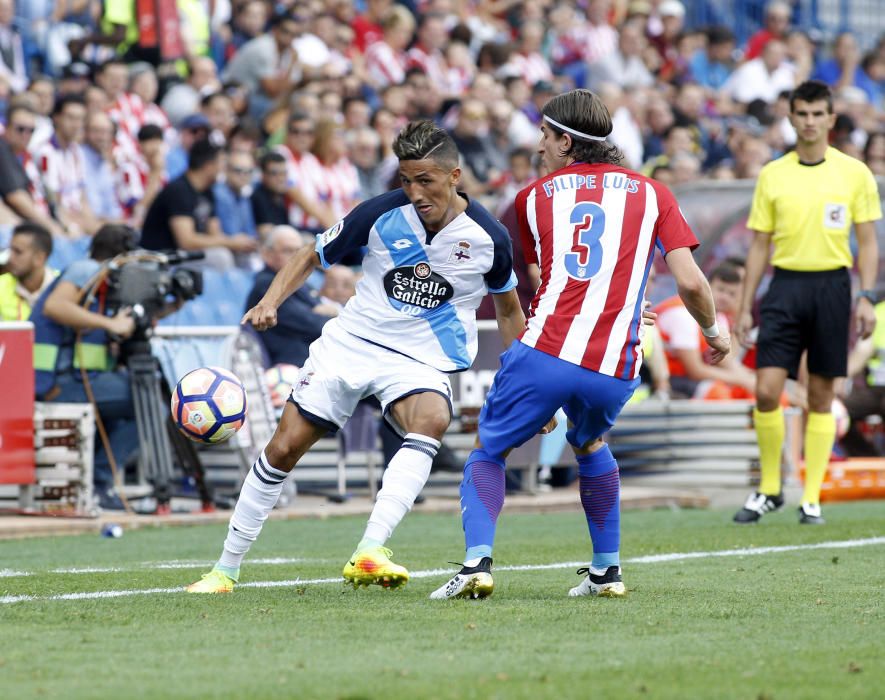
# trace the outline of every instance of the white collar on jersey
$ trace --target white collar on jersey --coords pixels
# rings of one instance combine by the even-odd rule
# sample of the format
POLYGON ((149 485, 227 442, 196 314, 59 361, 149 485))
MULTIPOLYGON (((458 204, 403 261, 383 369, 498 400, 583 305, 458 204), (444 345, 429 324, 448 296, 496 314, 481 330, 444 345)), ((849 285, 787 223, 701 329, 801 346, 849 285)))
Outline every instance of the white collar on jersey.
POLYGON ((566 132, 582 140, 593 141, 605 141, 606 137, 597 136, 584 133, 562 124, 546 115, 542 117, 547 122, 561 130, 566 132))

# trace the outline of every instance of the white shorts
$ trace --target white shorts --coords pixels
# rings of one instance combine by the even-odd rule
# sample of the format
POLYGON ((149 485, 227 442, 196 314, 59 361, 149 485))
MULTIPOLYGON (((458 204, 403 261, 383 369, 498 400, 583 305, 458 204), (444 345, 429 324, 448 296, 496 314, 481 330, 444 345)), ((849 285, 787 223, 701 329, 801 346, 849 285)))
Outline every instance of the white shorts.
POLYGON ((435 392, 443 396, 452 410, 452 391, 448 376, 443 372, 411 358, 366 341, 342 329, 335 318, 325 324, 321 336, 309 346, 309 354, 290 397, 303 416, 314 423, 335 430, 344 425, 360 400, 374 395, 381 403, 382 411, 390 424, 404 436, 405 432, 388 413, 389 406, 398 400, 414 393, 435 392))

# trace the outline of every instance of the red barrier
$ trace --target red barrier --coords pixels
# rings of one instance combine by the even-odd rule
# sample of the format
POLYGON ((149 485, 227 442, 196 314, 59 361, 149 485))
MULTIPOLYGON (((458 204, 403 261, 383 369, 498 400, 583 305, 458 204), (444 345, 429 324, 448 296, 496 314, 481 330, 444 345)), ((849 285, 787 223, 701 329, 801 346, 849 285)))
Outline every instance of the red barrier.
POLYGON ((0 484, 35 484, 34 418, 33 325, 27 322, 0 323, 0 484))

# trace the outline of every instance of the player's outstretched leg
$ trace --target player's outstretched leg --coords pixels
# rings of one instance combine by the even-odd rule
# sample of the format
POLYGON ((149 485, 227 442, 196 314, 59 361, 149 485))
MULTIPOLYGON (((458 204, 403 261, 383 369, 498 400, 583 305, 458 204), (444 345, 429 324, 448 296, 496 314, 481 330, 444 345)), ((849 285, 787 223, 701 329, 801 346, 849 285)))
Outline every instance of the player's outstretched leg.
POLYGON ((441 444, 438 440, 418 433, 408 433, 401 447, 391 460, 383 478, 383 483, 362 539, 342 571, 344 579, 355 586, 376 584, 388 588, 395 588, 406 584, 410 578, 406 568, 391 561, 392 551, 384 546, 395 528, 411 508, 429 477, 432 462, 441 444))
POLYGON ((221 557, 211 571, 185 589, 190 593, 226 593, 231 591, 239 576, 240 565, 246 553, 261 531, 264 522, 275 505, 280 495, 284 481, 288 474, 269 465, 263 451, 246 476, 233 514, 231 518, 221 557))
POLYGON ((463 567, 452 579, 431 594, 431 599, 466 598, 485 598, 492 594, 494 586, 491 572, 492 552, 497 520, 503 505, 505 494, 504 461, 489 454, 486 450, 480 448, 472 451, 467 461, 461 487, 461 500, 462 518, 467 548, 463 567))
POLYGON ((587 574, 580 584, 569 591, 571 597, 592 595, 606 597, 620 597, 626 595, 626 589, 622 581, 619 560, 620 523, 619 502, 620 483, 618 466, 607 444, 590 454, 578 456, 581 501, 588 525, 593 546, 593 556, 590 566, 578 570, 579 575, 587 574))

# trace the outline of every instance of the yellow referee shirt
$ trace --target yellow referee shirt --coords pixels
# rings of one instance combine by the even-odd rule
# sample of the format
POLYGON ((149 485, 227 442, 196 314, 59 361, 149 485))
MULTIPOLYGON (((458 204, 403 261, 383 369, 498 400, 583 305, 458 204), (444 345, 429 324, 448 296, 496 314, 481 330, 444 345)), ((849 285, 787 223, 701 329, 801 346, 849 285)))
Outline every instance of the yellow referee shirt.
POLYGON ((749 229, 772 234, 774 250, 771 262, 775 267, 797 271, 817 271, 852 267, 853 261, 849 246, 850 226, 854 223, 870 222, 882 218, 878 188, 872 173, 865 164, 831 147, 826 150, 824 162, 812 166, 800 164, 797 153, 791 152, 763 166, 757 182, 747 225, 749 229))

